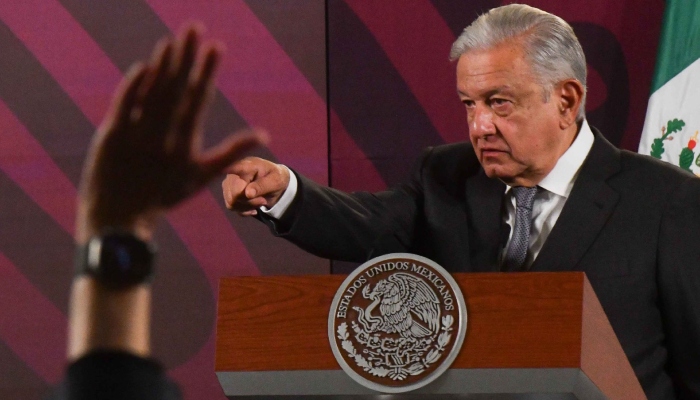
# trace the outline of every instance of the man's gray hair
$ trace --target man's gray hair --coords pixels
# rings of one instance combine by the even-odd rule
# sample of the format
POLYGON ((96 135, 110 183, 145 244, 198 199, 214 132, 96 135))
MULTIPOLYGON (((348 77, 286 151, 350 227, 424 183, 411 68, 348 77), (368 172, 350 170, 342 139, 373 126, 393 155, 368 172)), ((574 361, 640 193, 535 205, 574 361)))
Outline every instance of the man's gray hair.
POLYGON ((559 17, 528 5, 511 4, 493 9, 479 17, 466 28, 453 44, 450 54, 450 61, 457 60, 464 54, 472 50, 486 50, 512 40, 521 40, 524 45, 524 52, 535 76, 543 87, 545 94, 545 101, 549 100, 549 95, 555 84, 563 80, 573 78, 579 81, 584 86, 584 92, 576 121, 581 121, 585 116, 586 82, 587 73, 585 57, 581 46, 571 26, 559 17))

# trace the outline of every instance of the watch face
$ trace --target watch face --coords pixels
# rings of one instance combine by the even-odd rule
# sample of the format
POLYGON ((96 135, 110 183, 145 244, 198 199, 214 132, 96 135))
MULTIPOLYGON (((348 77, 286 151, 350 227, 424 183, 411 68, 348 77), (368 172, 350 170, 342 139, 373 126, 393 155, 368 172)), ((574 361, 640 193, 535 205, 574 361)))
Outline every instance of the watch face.
POLYGON ((88 244, 86 265, 87 264, 86 272, 92 275, 107 287, 122 288, 138 284, 147 281, 152 274, 154 253, 149 245, 130 234, 120 233, 112 233, 99 238, 93 238, 88 244))
POLYGON ((149 261, 144 259, 138 260, 139 256, 144 257, 138 251, 134 251, 134 245, 125 242, 125 240, 112 237, 106 237, 102 243, 102 247, 103 263, 108 258, 114 269, 122 273, 125 273, 132 270, 139 265, 149 261))

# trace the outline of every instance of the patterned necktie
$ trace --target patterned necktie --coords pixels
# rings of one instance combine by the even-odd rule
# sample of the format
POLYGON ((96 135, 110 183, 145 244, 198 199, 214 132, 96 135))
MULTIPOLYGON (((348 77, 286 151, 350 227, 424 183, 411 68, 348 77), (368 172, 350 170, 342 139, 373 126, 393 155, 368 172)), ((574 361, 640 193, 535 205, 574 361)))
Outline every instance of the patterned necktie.
POLYGON ((516 200, 516 204, 515 221, 513 233, 503 264, 503 271, 521 271, 525 261, 529 245, 530 233, 532 221, 532 208, 537 187, 513 187, 512 190, 516 200))

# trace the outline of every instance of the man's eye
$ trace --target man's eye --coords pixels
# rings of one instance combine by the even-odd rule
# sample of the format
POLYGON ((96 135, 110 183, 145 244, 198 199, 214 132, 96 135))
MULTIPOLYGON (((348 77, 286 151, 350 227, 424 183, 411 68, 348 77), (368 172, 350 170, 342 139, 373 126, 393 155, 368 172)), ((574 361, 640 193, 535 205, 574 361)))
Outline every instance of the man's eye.
POLYGON ((475 104, 473 100, 462 100, 462 102, 465 106, 465 107, 469 108, 473 108, 475 104))
POLYGON ((493 98, 490 103, 490 106, 498 116, 505 116, 511 113, 513 108, 513 104, 510 100, 498 98, 493 98))

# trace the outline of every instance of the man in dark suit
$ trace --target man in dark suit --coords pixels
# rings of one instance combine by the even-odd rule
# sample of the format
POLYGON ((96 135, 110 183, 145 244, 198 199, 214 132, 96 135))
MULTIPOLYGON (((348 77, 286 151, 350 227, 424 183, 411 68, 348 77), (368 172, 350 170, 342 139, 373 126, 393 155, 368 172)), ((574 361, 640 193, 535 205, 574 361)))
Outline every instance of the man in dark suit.
POLYGON ((431 258, 452 272, 585 270, 647 396, 652 399, 700 398, 700 249, 693 242, 695 228, 700 226, 700 182, 694 176, 645 156, 615 149, 598 131, 590 127, 584 117, 586 65, 582 49, 570 26, 558 17, 524 5, 509 5, 492 10, 472 23, 453 44, 451 58, 457 61, 457 90, 467 112, 470 142, 428 148, 417 162, 410 181, 385 192, 348 194, 321 186, 291 172, 287 167, 252 158, 238 163, 222 185, 227 206, 245 215, 257 215, 278 234, 316 255, 359 262, 389 252, 412 252, 431 258))

